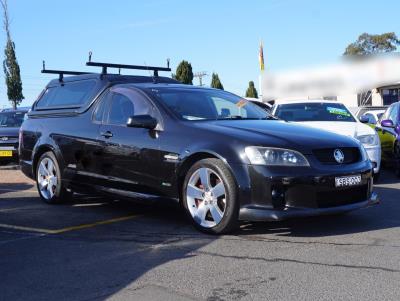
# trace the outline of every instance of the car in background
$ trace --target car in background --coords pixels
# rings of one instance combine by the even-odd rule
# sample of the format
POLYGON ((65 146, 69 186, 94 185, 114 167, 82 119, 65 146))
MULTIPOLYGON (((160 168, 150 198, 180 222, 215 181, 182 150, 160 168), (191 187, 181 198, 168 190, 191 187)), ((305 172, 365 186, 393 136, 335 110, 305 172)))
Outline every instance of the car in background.
POLYGON ((361 142, 368 154, 368 156, 374 166, 374 174, 377 181, 379 175, 381 159, 381 148, 379 138, 376 132, 369 126, 361 122, 349 111, 345 105, 337 101, 319 100, 297 100, 295 101, 285 101, 274 105, 271 111, 272 115, 284 120, 298 123, 316 128, 325 130, 354 138, 361 142))
POLYGON ((362 123, 364 123, 368 124, 374 128, 376 124, 377 124, 381 117, 385 112, 387 110, 383 110, 382 109, 378 110, 373 110, 365 112, 359 119, 362 123))
POLYGON ((377 111, 381 110, 385 111, 388 107, 389 106, 362 106, 358 107, 354 107, 348 108, 353 115, 358 119, 366 113, 372 111, 377 111))
POLYGON ((400 102, 396 102, 391 105, 386 111, 377 125, 375 129, 379 135, 382 151, 382 161, 387 165, 391 165, 395 167, 395 171, 398 176, 400 176, 400 111, 400 102))
POLYGON ((9 109, 5 109, 0 112, 0 163, 7 161, 17 161, 18 159, 19 134, 19 130, 25 118, 26 114, 29 110, 21 109, 13 110, 9 109))

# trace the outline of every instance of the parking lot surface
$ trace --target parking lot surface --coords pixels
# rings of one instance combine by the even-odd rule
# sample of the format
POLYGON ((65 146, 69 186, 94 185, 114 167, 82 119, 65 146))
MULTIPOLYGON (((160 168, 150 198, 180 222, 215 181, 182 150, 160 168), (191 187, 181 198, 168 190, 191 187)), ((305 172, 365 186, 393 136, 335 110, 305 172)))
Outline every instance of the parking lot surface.
POLYGON ((0 169, 0 300, 232 300, 400 300, 400 182, 390 171, 384 172, 376 189, 382 200, 381 205, 343 215, 311 218, 272 223, 243 223, 237 232, 223 236, 209 236, 194 230, 178 208, 169 204, 152 204, 146 205, 92 196, 77 195, 71 202, 61 205, 46 205, 40 201, 34 183, 12 168, 0 169))

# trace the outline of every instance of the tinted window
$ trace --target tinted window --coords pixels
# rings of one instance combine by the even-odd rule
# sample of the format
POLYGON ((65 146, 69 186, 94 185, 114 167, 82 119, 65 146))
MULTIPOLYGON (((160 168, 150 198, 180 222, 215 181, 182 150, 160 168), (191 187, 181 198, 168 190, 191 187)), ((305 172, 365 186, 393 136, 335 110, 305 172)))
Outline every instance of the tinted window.
POLYGON ((316 103, 305 103, 283 104, 278 106, 275 113, 278 118, 288 121, 302 122, 311 121, 336 121, 355 122, 355 121, 351 114, 344 105, 337 103, 316 103))
POLYGON ((193 89, 161 88, 151 90, 151 93, 154 95, 173 111, 174 114, 180 118, 186 120, 206 120, 229 119, 261 119, 266 117, 267 113, 263 110, 250 102, 235 95, 221 91, 210 90, 206 89, 193 89))
POLYGON ((142 97, 132 90, 127 88, 114 88, 110 94, 111 102, 108 118, 108 123, 118 125, 124 125, 128 122, 129 117, 137 115, 152 115, 153 109, 150 103, 149 103, 142 97))
POLYGON ((23 121, 24 121, 25 113, 26 112, 2 112, 4 113, 0 113, 0 127, 20 127, 23 121))
POLYGON ((92 80, 90 81, 83 81, 66 83, 66 84, 55 87, 51 87, 46 90, 36 105, 37 108, 55 107, 64 106, 80 106, 85 103, 86 103, 88 95, 92 92, 96 82, 92 80))

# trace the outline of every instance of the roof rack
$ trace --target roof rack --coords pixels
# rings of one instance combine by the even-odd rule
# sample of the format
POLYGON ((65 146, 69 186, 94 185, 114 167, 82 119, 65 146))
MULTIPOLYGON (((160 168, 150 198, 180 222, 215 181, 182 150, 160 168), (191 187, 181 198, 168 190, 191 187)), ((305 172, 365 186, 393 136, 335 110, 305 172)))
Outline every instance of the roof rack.
POLYGON ((41 73, 52 74, 58 74, 59 76, 59 81, 62 82, 63 80, 64 75, 77 75, 90 74, 94 74, 90 72, 71 71, 63 70, 52 70, 46 69, 45 65, 45 61, 43 59, 42 65, 43 63, 43 69, 42 67, 41 73))
POLYGON ((140 65, 135 65, 119 64, 111 63, 93 62, 91 61, 92 53, 93 52, 89 52, 89 59, 86 65, 89 66, 102 67, 102 74, 107 74, 107 68, 118 68, 119 70, 119 74, 121 69, 126 69, 145 70, 149 70, 154 71, 154 75, 152 76, 157 77, 158 75, 158 71, 171 71, 171 69, 169 65, 169 59, 167 59, 167 67, 144 66, 140 65))

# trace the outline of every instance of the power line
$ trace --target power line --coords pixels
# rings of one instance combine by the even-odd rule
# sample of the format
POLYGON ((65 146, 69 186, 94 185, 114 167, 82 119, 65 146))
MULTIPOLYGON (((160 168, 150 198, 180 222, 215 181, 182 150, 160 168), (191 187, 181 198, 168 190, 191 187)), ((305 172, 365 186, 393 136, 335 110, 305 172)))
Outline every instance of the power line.
POLYGON ((203 78, 204 77, 208 75, 206 71, 201 71, 203 72, 197 72, 193 75, 195 78, 199 78, 199 85, 202 86, 203 86, 202 80, 203 78))

